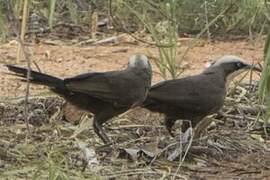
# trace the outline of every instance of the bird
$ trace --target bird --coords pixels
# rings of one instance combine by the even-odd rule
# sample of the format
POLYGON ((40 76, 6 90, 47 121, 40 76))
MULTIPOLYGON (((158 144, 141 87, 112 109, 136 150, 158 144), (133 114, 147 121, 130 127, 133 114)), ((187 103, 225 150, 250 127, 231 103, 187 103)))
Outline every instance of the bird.
MULTIPOLYGON (((144 101, 151 86, 152 72, 152 68, 146 56, 142 54, 135 54, 130 57, 126 68, 119 71, 97 72, 84 73, 70 78, 63 79, 32 70, 30 70, 30 75, 29 79, 30 83, 38 84, 48 86, 50 90, 66 99, 67 102, 83 110, 85 110, 94 114, 93 125, 94 132, 100 137, 104 144, 110 144, 111 141, 105 132, 102 126, 103 124, 113 117, 123 113, 130 109, 140 105, 144 101)), ((10 74, 23 78, 22 81, 27 81, 28 69, 12 65, 6 65, 9 71, 14 72, 10 74)))
MULTIPOLYGON (((164 81, 156 84, 151 87, 147 96, 147 97, 141 106, 151 111, 165 114, 165 126, 171 136, 173 137, 172 128, 177 120, 190 120, 193 128, 206 116, 216 113, 223 106, 226 94, 226 88, 230 80, 244 70, 253 69, 257 71, 261 71, 260 69, 252 65, 248 64, 242 59, 236 56, 229 55, 225 55, 215 61, 207 68, 203 72, 199 74, 182 78, 164 81)), ((181 130, 184 132, 190 127, 190 123, 186 121, 183 121, 181 130)))

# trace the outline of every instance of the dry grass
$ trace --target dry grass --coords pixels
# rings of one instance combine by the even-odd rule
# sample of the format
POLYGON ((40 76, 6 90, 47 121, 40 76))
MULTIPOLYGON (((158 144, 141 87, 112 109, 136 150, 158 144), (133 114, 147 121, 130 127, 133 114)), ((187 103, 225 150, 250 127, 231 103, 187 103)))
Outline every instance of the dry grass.
MULTIPOLYGON (((183 179, 208 175, 218 178, 220 174, 236 177, 238 172, 236 168, 242 168, 243 173, 240 177, 263 177, 264 172, 269 168, 261 164, 270 162, 268 150, 269 146, 268 139, 263 132, 262 124, 259 120, 255 123, 256 115, 256 100, 255 91, 249 92, 250 86, 242 86, 234 90, 227 99, 226 105, 223 109, 224 115, 216 118, 215 123, 212 123, 207 133, 199 139, 195 139, 182 166, 177 174, 175 174, 180 161, 168 161, 167 157, 178 147, 178 138, 170 138, 164 127, 160 125, 161 116, 157 115, 150 115, 146 110, 138 109, 116 118, 106 126, 107 131, 116 144, 111 147, 104 147, 91 128, 80 132, 74 139, 74 133, 78 131, 78 127, 62 120, 62 108, 63 100, 55 96, 38 96, 31 98, 29 107, 30 111, 31 135, 28 136, 27 130, 22 118, 23 99, 15 100, 1 104, 0 147, 0 169, 1 177, 12 179, 57 179, 97 179, 112 178, 131 179, 144 178, 151 179, 176 177, 178 179, 183 179), (85 161, 85 149, 94 150, 91 154, 96 156, 98 162, 87 165, 82 172, 85 161), (255 111, 245 112, 243 117, 239 111, 244 105, 255 111), (250 168, 245 165, 247 161, 246 156, 259 155, 249 159, 250 168), (232 163, 238 163, 234 170, 228 170, 233 168, 232 163), (79 144, 86 144, 84 148, 79 144), (260 163, 256 162, 260 156, 260 163), (124 152, 129 149, 129 153, 124 152)), ((89 125, 92 120, 86 120, 89 125)))

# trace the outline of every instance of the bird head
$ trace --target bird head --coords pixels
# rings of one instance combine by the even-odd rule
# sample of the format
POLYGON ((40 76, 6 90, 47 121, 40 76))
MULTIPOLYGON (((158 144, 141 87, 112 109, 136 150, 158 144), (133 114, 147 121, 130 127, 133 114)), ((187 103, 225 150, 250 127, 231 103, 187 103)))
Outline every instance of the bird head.
POLYGON ((143 70, 147 72, 152 73, 152 70, 151 65, 148 60, 148 59, 145 55, 139 54, 135 54, 137 55, 132 55, 129 59, 128 68, 136 69, 141 70, 143 70))
POLYGON ((250 70, 250 69, 261 72, 261 69, 258 68, 253 65, 249 64, 244 62, 244 60, 236 56, 226 55, 228 56, 224 56, 218 59, 214 62, 213 62, 209 68, 217 67, 221 68, 224 72, 226 76, 234 74, 234 76, 235 76, 246 70, 250 70))

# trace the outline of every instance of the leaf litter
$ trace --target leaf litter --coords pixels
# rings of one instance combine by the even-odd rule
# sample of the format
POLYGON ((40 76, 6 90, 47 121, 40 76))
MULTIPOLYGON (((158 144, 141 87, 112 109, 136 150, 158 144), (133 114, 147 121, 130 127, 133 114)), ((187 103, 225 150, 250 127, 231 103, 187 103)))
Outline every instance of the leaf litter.
MULTIPOLYGON (((180 179, 209 176, 216 178, 221 175, 232 177, 266 177, 268 173, 270 164, 269 139, 264 133, 262 120, 254 121, 259 110, 263 110, 256 100, 256 91, 249 91, 249 84, 240 84, 229 94, 222 112, 211 118, 213 120, 207 131, 202 133, 199 138, 194 138, 191 145, 187 146, 191 138, 191 132, 171 138, 162 124, 162 116, 155 114, 149 115, 149 111, 138 108, 112 120, 106 126, 108 133, 115 143, 110 146, 103 145, 94 132, 91 126, 91 117, 84 116, 78 126, 64 120, 63 106, 64 100, 58 96, 44 95, 31 97, 29 103, 30 115, 29 119, 31 131, 29 136, 23 118, 24 99, 14 99, 13 101, 3 102, 0 105, 1 124, 0 129, 0 169, 1 177, 16 178, 40 178, 53 177, 70 179, 75 177, 83 179, 92 178, 108 178, 117 177, 154 179, 159 178, 176 178, 180 179), (245 111, 244 115, 238 111, 245 111), (177 167, 182 161, 180 169, 177 167)), ((270 130, 268 126, 266 131, 270 130)))

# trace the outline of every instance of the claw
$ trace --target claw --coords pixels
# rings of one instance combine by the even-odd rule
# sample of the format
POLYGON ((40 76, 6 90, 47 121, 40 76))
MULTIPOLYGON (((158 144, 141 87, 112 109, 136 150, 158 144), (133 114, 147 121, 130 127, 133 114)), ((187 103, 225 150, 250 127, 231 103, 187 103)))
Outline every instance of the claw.
POLYGON ((172 128, 175 122, 175 120, 171 118, 167 117, 165 119, 166 130, 167 129, 169 133, 172 137, 175 137, 174 133, 172 132, 172 128))
POLYGON ((104 143, 105 144, 110 144, 111 142, 109 138, 106 134, 104 130, 100 124, 99 124, 97 119, 95 118, 94 117, 94 121, 93 125, 95 133, 99 136, 104 143))

